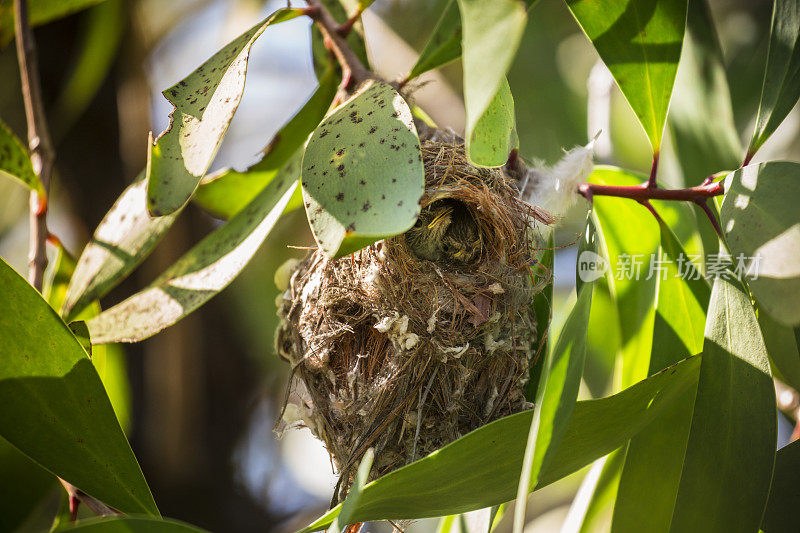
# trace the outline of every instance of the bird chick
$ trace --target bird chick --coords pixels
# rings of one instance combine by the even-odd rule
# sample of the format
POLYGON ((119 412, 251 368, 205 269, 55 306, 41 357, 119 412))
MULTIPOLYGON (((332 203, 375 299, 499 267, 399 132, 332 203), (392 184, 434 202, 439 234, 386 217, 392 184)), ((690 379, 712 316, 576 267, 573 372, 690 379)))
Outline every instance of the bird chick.
POLYGON ((481 249, 481 241, 479 229, 475 220, 466 207, 458 201, 446 199, 434 202, 422 211, 415 225, 406 234, 406 242, 417 257, 434 262, 449 262, 465 264, 471 262, 479 256, 481 249))

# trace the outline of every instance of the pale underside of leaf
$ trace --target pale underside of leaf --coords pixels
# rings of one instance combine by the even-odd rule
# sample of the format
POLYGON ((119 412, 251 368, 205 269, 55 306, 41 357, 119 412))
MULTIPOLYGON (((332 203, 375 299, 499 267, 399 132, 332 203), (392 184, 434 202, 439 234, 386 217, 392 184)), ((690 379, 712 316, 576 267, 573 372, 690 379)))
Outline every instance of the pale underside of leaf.
POLYGON ((87 321, 93 344, 113 342, 135 342, 151 336, 176 322, 197 308, 227 286, 247 264, 271 230, 290 199, 297 182, 289 179, 278 179, 270 182, 249 205, 224 225, 213 232, 175 263, 147 288, 97 316, 87 321))
POLYGON ((187 77, 162 93, 174 106, 169 127, 159 136, 154 145, 147 171, 148 191, 148 211, 155 216, 163 216, 174 212, 179 209, 189 200, 200 180, 206 173, 221 144, 222 139, 239 104, 244 88, 247 65, 252 44, 270 24, 286 21, 303 14, 303 10, 286 8, 277 11, 227 45, 187 77))

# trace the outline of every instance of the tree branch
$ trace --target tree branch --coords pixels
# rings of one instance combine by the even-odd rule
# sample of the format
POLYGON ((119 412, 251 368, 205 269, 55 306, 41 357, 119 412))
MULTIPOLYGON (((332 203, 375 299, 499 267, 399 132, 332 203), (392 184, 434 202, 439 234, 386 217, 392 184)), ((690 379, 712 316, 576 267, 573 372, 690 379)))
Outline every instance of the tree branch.
POLYGON ((342 69, 342 83, 340 87, 340 95, 347 95, 368 79, 379 79, 376 75, 364 66, 348 44, 343 34, 348 33, 354 21, 349 20, 341 27, 319 0, 307 0, 308 7, 305 13, 313 19, 322 33, 326 46, 335 56, 342 69))
POLYGON ((578 192, 592 203, 594 196, 608 196, 632 199, 642 204, 655 214, 654 210, 650 204, 650 200, 686 201, 695 203, 703 209, 720 237, 722 237, 722 232, 718 221, 707 204, 710 198, 724 194, 724 187, 723 182, 713 182, 713 176, 709 176, 700 186, 681 189, 664 189, 651 185, 651 180, 639 186, 619 186, 584 183, 579 186, 578 192))
POLYGON ((27 123, 29 147, 33 169, 38 176, 44 192, 42 197, 32 191, 30 197, 30 232, 29 281, 37 290, 42 291, 43 277, 47 262, 45 243, 48 234, 46 219, 48 202, 47 197, 54 160, 54 152, 43 108, 35 42, 28 21, 28 11, 27 0, 14 0, 15 28, 15 36, 22 91, 27 123))
MULTIPOLYGON (((47 227, 48 194, 55 158, 55 154, 43 106, 35 41, 29 24, 27 0, 14 0, 15 38, 20 75, 22 93, 25 109, 30 156, 33 169, 38 176, 43 190, 41 197, 33 190, 30 195, 30 212, 29 269, 28 280, 35 289, 41 292, 43 285, 44 272, 47 266, 46 245, 49 234, 47 227)), ((58 478, 70 497, 70 515, 77 516, 77 502, 81 502, 98 515, 115 514, 116 511, 90 496, 68 482, 58 478)))

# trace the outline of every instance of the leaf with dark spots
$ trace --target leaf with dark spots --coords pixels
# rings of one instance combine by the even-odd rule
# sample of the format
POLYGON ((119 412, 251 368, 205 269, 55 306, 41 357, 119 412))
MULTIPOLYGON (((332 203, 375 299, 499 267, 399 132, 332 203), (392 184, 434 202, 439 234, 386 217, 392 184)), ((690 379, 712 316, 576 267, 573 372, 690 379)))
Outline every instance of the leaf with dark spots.
POLYGON ((303 160, 302 182, 309 220, 316 239, 322 250, 330 257, 339 257, 357 250, 377 240, 403 232, 412 226, 416 219, 417 206, 423 192, 424 176, 419 142, 408 105, 389 84, 372 80, 348 101, 331 113, 310 137, 303 160), (384 138, 370 136, 382 128, 399 130, 398 142, 406 145, 391 148, 384 138), (321 178, 312 171, 312 167, 326 168, 337 172, 340 179, 332 183, 321 178), (391 194, 385 193, 388 182, 396 182, 398 176, 402 178, 403 187, 395 187, 391 194), (321 133, 327 130, 337 132, 335 139, 324 137, 321 133), (357 116, 361 121, 342 120, 357 116), (380 110, 381 104, 387 108, 386 112, 380 110), (416 164, 409 165, 405 163, 409 159, 416 164))
POLYGON ((169 268, 147 288, 86 322, 94 344, 114 342, 135 342, 149 337, 180 320, 226 287, 244 268, 258 249, 277 221, 290 199, 297 182, 286 180, 275 180, 268 185, 242 210, 224 225, 218 228, 194 247, 169 268))
POLYGON ((43 192, 41 184, 38 177, 34 171, 27 150, 19 138, 0 120, 0 176, 5 176, 19 181, 34 191, 43 192))
POLYGON ((161 216, 173 213, 185 205, 206 173, 218 150, 228 126, 240 102, 244 88, 246 68, 251 45, 269 25, 289 20, 303 14, 303 9, 286 9, 279 10, 234 40, 179 83, 165 90, 163 94, 175 107, 170 116, 171 122, 152 147, 151 155, 146 173, 148 184, 148 210, 154 216, 161 216), (211 77, 202 73, 207 68, 219 68, 211 77), (167 183, 166 177, 173 177, 172 181, 167 183))

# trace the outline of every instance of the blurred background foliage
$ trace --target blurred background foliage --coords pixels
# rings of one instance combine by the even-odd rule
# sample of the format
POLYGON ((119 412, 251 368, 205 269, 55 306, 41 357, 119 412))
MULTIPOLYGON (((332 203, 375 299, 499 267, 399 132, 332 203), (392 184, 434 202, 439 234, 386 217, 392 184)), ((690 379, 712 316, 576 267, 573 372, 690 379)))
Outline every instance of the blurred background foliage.
MULTIPOLYGON (((289 257, 300 257, 312 242, 302 210, 284 216, 256 257, 228 290, 174 327, 142 343, 124 346, 128 379, 131 397, 129 437, 163 514, 216 531, 291 530, 318 516, 326 507, 335 480, 325 450, 307 431, 291 431, 278 441, 271 430, 280 415, 288 369, 273 353, 273 332, 276 325, 274 270, 289 257)), ((286 2, 253 0, 107 0, 89 9, 36 29, 46 108, 57 143, 57 175, 52 188, 50 227, 75 256, 109 207, 145 164, 147 132, 164 130, 172 106, 159 94, 256 21, 286 2)), ((509 77, 515 101, 521 155, 550 164, 566 149, 585 142, 602 128, 596 159, 645 172, 650 168, 650 151, 646 136, 562 1, 540 0, 530 12, 530 22, 509 77)), ((212 169, 227 166, 246 167, 316 86, 311 59, 308 21, 302 18, 269 29, 253 47, 244 97, 212 169)), ((761 85, 771 9, 769 0, 710 0, 714 19, 723 49, 736 126, 743 139, 750 133, 761 85)), ((442 0, 377 0, 363 18, 372 64, 387 79, 405 75, 426 41, 446 1, 442 0)), ((192 205, 148 260, 131 277, 102 301, 108 306, 148 283, 219 222, 192 205)), ((413 97, 442 126, 464 132, 460 64, 424 76, 413 97)), ((0 254, 23 272, 27 253, 27 190, 9 180, 0 180, 0 254)), ((580 201, 556 233, 555 331, 563 321, 564 305, 574 299, 575 245, 588 206, 580 201)), ((584 471, 531 496, 528 531, 552 531, 563 522, 584 471)), ((603 336, 592 337, 581 396, 603 396, 609 388, 619 332, 603 327, 603 336)), ((13 43, 0 50, 0 115, 19 136, 26 133, 13 43)), ((659 176, 666 184, 700 184, 705 161, 676 161, 673 138, 668 133, 659 176)), ((800 114, 796 108, 758 155, 759 160, 800 155, 800 114)), ((688 106, 680 87, 694 79, 681 64, 672 107, 688 106)), ((28 531, 45 527, 35 509, 18 509, 28 531)), ((613 311, 605 291, 596 290, 592 317, 613 311)), ((40 505, 55 510, 61 495, 54 485, 40 505)), ((434 531, 436 521, 419 521, 409 531, 434 531)), ((16 453, 0 445, 0 465, 5 453, 16 453)), ((42 479, 38 490, 47 491, 47 479, 42 479)), ((0 0, 0 13, 10 2, 0 0)))

